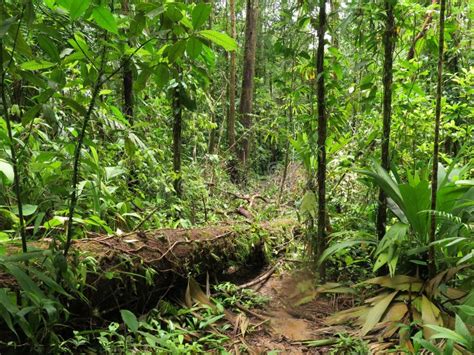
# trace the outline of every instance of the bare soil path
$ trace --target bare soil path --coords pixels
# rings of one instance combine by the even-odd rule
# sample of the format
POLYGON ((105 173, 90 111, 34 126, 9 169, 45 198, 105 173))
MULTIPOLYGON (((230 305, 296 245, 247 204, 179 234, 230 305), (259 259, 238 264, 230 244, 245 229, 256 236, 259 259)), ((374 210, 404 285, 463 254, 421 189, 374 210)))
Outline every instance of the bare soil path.
POLYGON ((329 339, 337 333, 345 331, 344 327, 328 327, 324 322, 324 318, 334 312, 351 306, 352 300, 346 297, 329 297, 321 295, 314 297, 315 276, 307 270, 298 269, 293 271, 283 271, 279 273, 275 273, 266 281, 251 287, 270 301, 263 309, 254 311, 265 316, 266 322, 249 315, 252 323, 263 323, 254 331, 249 333, 243 338, 241 337, 233 343, 232 353, 237 354, 241 353, 260 354, 276 353, 285 354, 328 354, 330 346, 311 347, 307 342, 319 339, 329 339))

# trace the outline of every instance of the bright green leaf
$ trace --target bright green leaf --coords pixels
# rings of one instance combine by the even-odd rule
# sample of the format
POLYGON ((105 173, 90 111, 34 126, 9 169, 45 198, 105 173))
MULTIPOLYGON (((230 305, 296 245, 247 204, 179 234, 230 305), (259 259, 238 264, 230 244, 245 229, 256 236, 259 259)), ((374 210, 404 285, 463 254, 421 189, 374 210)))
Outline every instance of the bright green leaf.
POLYGON ((21 64, 20 68, 24 70, 33 70, 31 71, 37 70, 41 70, 49 68, 55 66, 55 63, 47 62, 49 61, 39 60, 31 60, 33 61, 28 61, 21 64))
POLYGON ((186 51, 190 58, 196 59, 200 54, 202 50, 202 42, 198 39, 194 37, 190 37, 192 38, 189 38, 186 44, 186 51))
POLYGON ((122 319, 130 331, 135 332, 137 331, 139 327, 139 323, 136 317, 133 313, 128 310, 122 309, 120 311, 122 319))
POLYGON ((103 7, 97 7, 93 10, 92 15, 96 23, 102 28, 106 30, 115 34, 118 34, 118 27, 115 19, 112 13, 107 9, 103 7))
POLYGON ((0 159, 0 173, 4 175, 9 183, 12 183, 14 180, 14 171, 12 165, 6 161, 0 159))
POLYGON ((226 50, 229 51, 233 51, 237 49, 237 45, 234 39, 233 39, 226 34, 212 30, 203 30, 198 32, 199 35, 204 38, 209 40, 218 45, 222 47, 226 50))
POLYGON ((76 20, 84 14, 88 8, 90 4, 90 0, 72 0, 69 10, 69 14, 72 20, 76 20))
POLYGON ((196 29, 203 25, 209 17, 210 14, 212 9, 210 4, 202 3, 198 3, 194 8, 192 12, 192 25, 194 29, 196 29))

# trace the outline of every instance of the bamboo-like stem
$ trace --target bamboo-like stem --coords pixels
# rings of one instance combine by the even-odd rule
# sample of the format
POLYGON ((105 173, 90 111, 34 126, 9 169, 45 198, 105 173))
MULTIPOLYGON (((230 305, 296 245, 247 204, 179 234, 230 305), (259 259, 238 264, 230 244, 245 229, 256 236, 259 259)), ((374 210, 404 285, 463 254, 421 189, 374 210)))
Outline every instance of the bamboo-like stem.
POLYGON ((435 118, 434 137, 433 159, 431 189, 431 208, 432 212, 431 217, 429 240, 430 245, 428 259, 428 268, 430 276, 434 277, 436 273, 435 249, 433 243, 435 241, 436 233, 436 218, 435 213, 437 205, 438 172, 439 152, 439 137, 441 114, 442 86, 443 67, 444 55, 444 32, 446 0, 441 0, 440 5, 439 36, 438 47, 439 45, 438 54, 437 87, 436 98, 435 118))
MULTIPOLYGON (((14 176, 14 189, 16 197, 20 227, 19 231, 20 235, 23 252, 27 252, 27 245, 25 225, 21 195, 21 183, 19 173, 17 152, 15 146, 11 122, 11 118, 7 101, 5 83, 7 71, 13 61, 21 25, 25 8, 23 7, 15 36, 10 59, 5 68, 4 65, 4 56, 3 58, 4 47, 3 40, 0 39, 0 61, 1 69, 0 86, 2 103, 9 141, 11 159, 14 176)), ((1 9, 0 13, 4 14, 3 3, 1 1, 1 9)))

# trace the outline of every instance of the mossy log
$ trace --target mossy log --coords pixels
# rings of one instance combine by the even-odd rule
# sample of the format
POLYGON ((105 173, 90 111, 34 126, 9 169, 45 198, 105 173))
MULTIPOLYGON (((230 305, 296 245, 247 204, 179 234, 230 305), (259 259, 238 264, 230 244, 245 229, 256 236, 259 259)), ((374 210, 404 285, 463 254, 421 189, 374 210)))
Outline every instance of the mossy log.
MULTIPOLYGON (((295 233, 296 222, 290 219, 255 224, 241 223, 189 229, 166 229, 143 231, 111 236, 100 236, 74 241, 71 249, 74 260, 79 263, 89 263, 92 259, 95 271, 87 273, 87 286, 83 289, 83 293, 88 302, 72 301, 68 308, 74 313, 89 317, 94 314, 100 317, 115 313, 119 309, 126 308, 143 312, 155 306, 157 302, 190 276, 199 279, 209 275, 211 280, 222 280, 225 274, 231 270, 246 269, 261 266, 266 263, 268 254, 274 253, 278 245, 284 245, 295 233)), ((0 275, 0 287, 11 287, 11 278, 0 275)))

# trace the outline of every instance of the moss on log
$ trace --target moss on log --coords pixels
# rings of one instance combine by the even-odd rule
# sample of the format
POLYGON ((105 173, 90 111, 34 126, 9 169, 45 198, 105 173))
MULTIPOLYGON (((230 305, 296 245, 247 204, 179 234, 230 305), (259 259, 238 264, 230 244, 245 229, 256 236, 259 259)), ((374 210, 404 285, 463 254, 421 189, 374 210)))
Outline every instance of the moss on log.
MULTIPOLYGON (((296 221, 290 219, 254 224, 231 224, 189 229, 166 229, 143 231, 111 236, 101 236, 73 241, 71 259, 80 264, 93 263, 95 271, 87 273, 86 282, 87 286, 82 291, 87 302, 76 299, 69 302, 68 309, 73 313, 89 318, 94 315, 98 318, 106 317, 122 308, 132 309, 138 312, 143 312, 155 306, 157 302, 190 276, 198 279, 210 274, 212 280, 219 279, 230 269, 248 268, 257 265, 263 265, 267 260, 268 254, 274 252, 277 246, 283 244, 294 235, 296 221)), ((12 278, 4 274, 0 278, 0 287, 12 287, 12 278)), ((31 244, 38 248, 46 248, 47 242, 31 244)))

